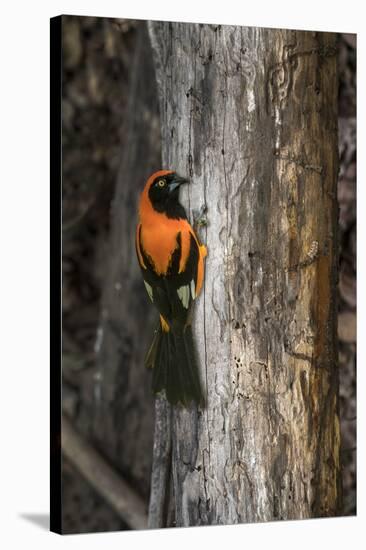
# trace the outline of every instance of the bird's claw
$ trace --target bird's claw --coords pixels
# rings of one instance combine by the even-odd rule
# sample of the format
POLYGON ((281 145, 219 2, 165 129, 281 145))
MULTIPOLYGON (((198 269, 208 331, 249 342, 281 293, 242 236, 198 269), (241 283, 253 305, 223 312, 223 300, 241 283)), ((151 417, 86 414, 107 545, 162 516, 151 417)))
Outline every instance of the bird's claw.
POLYGON ((207 210, 207 205, 203 204, 200 208, 199 210, 193 210, 194 225, 196 228, 205 227, 208 225, 208 221, 206 216, 207 210))

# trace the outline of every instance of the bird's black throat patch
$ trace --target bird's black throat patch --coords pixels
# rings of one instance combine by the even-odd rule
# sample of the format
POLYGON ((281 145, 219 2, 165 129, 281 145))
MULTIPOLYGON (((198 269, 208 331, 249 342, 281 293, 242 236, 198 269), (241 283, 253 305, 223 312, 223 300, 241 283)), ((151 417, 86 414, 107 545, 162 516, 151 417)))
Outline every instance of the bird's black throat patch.
POLYGON ((170 180, 172 176, 168 175, 163 178, 157 178, 151 186, 148 194, 152 205, 155 210, 160 213, 164 213, 169 219, 188 219, 184 207, 179 202, 179 187, 171 191, 169 187, 170 180), (163 179, 167 180, 166 186, 160 188, 158 182, 163 179))

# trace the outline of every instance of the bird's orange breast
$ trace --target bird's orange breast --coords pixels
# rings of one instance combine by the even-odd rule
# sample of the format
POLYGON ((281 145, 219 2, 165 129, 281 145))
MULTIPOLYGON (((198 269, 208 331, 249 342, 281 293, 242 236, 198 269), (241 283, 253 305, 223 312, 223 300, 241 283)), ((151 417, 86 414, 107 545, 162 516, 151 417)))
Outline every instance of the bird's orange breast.
POLYGON ((185 220, 173 220, 159 214, 155 217, 152 213, 149 220, 145 220, 141 227, 141 244, 145 252, 152 260, 157 274, 162 275, 166 275, 171 259, 172 255, 177 246, 177 236, 180 231, 181 234, 181 245, 182 249, 179 268, 179 272, 183 272, 189 254, 190 236, 190 224, 185 220))

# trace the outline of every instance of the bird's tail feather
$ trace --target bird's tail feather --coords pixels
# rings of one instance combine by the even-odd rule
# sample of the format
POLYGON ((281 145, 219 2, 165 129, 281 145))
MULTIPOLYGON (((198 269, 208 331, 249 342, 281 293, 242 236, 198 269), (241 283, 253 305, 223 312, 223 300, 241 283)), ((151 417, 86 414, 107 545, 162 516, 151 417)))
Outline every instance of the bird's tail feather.
POLYGON ((178 329, 167 331, 162 330, 159 323, 159 328, 155 331, 154 339, 146 358, 145 363, 147 367, 153 367, 153 373, 152 388, 154 393, 158 393, 165 389, 167 400, 172 404, 176 404, 180 402, 185 406, 189 405, 191 401, 195 401, 199 405, 204 406, 204 399, 201 387, 192 334, 191 326, 189 325, 182 329, 178 329))

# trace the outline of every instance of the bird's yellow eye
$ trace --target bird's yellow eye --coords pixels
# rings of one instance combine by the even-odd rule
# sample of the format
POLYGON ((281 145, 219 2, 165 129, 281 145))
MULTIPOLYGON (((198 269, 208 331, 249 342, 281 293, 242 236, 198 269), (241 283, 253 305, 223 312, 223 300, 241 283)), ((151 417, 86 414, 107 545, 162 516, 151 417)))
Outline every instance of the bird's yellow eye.
POLYGON ((158 181, 158 186, 160 187, 164 187, 166 185, 166 181, 163 179, 162 179, 158 181))

